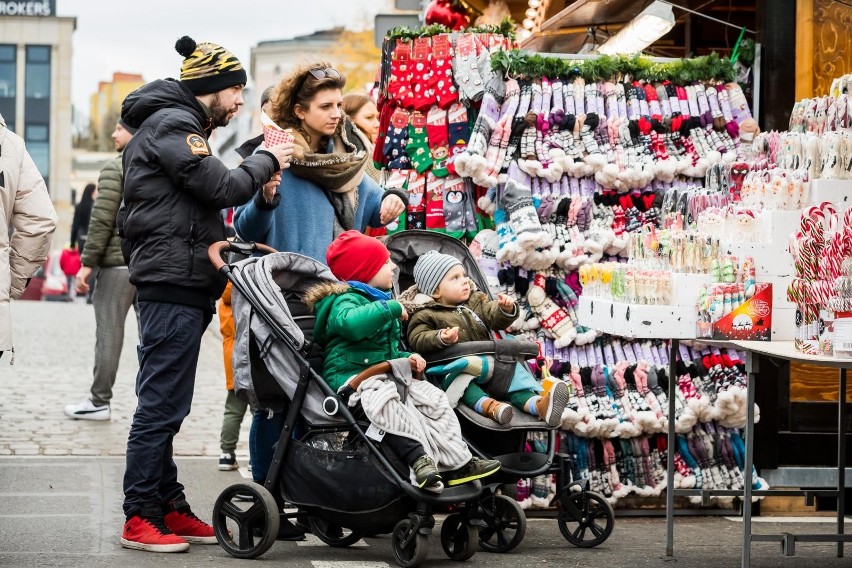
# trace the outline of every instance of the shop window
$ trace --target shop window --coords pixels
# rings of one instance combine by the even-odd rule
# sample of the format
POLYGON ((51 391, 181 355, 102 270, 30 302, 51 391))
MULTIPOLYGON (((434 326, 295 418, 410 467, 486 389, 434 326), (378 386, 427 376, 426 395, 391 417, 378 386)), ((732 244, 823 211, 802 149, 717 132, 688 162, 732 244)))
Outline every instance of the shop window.
POLYGON ((51 86, 50 75, 51 67, 50 63, 51 55, 49 46, 26 46, 26 70, 25 68, 26 97, 36 99, 49 99, 51 86))
POLYGON ((35 164, 49 188, 49 175, 50 157, 49 134, 49 124, 26 124, 25 129, 24 138, 27 149, 35 164))
POLYGON ((12 131, 15 131, 15 104, 17 63, 16 60, 17 46, 13 45, 0 45, 0 113, 3 117, 8 129, 12 131))

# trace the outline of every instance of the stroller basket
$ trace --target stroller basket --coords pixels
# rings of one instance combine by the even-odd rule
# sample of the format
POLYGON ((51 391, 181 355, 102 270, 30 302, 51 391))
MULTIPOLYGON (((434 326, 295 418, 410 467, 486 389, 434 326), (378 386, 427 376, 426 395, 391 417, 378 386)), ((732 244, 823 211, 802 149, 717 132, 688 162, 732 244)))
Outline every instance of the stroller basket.
POLYGON ((314 436, 309 443, 292 439, 286 460, 287 466, 281 470, 282 489, 288 501, 297 505, 307 505, 329 510, 348 512, 364 512, 364 503, 369 503, 371 509, 381 509, 400 497, 401 492, 397 486, 382 474, 380 466, 375 462, 364 444, 345 450, 333 450, 317 447, 317 440, 324 441, 318 436, 314 436))

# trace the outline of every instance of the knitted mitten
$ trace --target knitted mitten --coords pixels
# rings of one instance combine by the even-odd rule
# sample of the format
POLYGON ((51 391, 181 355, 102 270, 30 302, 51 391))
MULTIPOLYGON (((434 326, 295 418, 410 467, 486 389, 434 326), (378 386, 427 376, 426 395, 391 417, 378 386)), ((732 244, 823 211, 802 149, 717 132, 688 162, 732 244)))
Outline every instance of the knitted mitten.
POLYGON ((489 84, 483 99, 479 114, 475 123, 465 152, 457 156, 455 162, 455 167, 458 174, 464 177, 473 177, 479 174, 487 168, 488 164, 484 157, 488 147, 488 142, 500 116, 500 111, 505 95, 505 84, 502 79, 496 78, 489 84))
POLYGON ((576 330, 568 314, 554 303, 546 294, 544 289, 545 277, 541 274, 537 274, 527 296, 527 300, 540 321, 542 326, 553 338, 555 347, 566 347, 576 338, 576 330))

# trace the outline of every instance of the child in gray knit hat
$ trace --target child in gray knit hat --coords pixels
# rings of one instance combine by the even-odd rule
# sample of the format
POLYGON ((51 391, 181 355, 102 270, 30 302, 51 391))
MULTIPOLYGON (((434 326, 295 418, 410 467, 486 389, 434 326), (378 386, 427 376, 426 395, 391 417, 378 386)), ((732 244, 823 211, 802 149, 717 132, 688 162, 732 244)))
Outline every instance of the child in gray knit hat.
MULTIPOLYGON (((400 299, 411 315, 408 326, 408 341, 411 349, 424 355, 437 352, 450 345, 463 342, 492 340, 492 331, 505 330, 518 316, 518 307, 510 296, 498 294, 498 300, 490 300, 486 294, 476 289, 467 277, 463 264, 453 256, 431 251, 417 259, 413 272, 416 287, 406 291, 400 299)), ((558 425, 568 399, 567 385, 560 381, 548 392, 541 395, 542 387, 523 365, 517 365, 508 393, 509 404, 494 399, 486 391, 494 366, 479 356, 464 358, 427 373, 444 375, 442 385, 447 392, 449 401, 455 406, 460 399, 467 406, 501 424, 511 422, 514 407, 542 419, 550 426, 558 425)))

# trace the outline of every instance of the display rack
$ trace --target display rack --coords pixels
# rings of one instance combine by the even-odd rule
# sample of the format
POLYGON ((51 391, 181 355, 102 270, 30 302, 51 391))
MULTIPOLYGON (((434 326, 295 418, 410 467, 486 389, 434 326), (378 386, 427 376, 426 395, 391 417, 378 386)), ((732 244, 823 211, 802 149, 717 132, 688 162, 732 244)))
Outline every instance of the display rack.
MULTIPOLYGON (((743 503, 743 532, 741 566, 745 568, 750 565, 751 542, 779 542, 786 557, 795 555, 795 542, 837 542, 837 557, 844 557, 844 542, 852 542, 852 534, 844 534, 845 499, 846 425, 847 417, 845 400, 847 380, 847 369, 852 368, 852 360, 845 360, 832 357, 804 355, 796 350, 792 341, 775 342, 737 341, 731 342, 702 342, 716 347, 729 347, 746 350, 747 394, 747 416, 745 432, 745 482, 743 491, 726 490, 713 490, 706 492, 700 490, 678 489, 667 492, 667 533, 666 556, 673 556, 673 500, 675 495, 728 496, 742 497, 743 503), (838 369, 838 408, 837 479, 835 487, 828 489, 786 490, 773 489, 757 491, 753 489, 754 411, 756 382, 759 371, 758 359, 760 355, 800 363, 838 369), (837 498, 836 534, 752 534, 751 497, 768 496, 822 496, 837 498)), ((673 460, 668 460, 667 473, 669 484, 674 480, 673 460)), ((674 412, 673 398, 669 406, 670 425, 674 412)), ((670 426, 670 436, 673 430, 670 426)))

